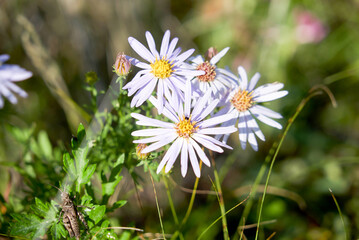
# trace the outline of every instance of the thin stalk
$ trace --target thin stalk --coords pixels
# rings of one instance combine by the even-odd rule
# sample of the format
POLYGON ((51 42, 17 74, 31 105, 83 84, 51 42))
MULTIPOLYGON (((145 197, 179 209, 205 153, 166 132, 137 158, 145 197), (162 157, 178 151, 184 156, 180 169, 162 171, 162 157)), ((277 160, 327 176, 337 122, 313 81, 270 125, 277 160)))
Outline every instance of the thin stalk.
POLYGON ((267 190, 271 173, 277 156, 284 140, 290 128, 295 120, 306 104, 311 98, 317 95, 323 93, 319 90, 315 89, 314 91, 310 92, 310 94, 305 98, 301 101, 296 110, 296 111, 293 116, 289 119, 286 127, 281 137, 277 147, 273 156, 266 180, 265 187, 262 198, 260 206, 258 219, 257 223, 257 227, 255 240, 257 240, 259 235, 259 226, 260 224, 262 211, 267 190))
POLYGON ((223 233, 224 239, 230 239, 229 236, 227 224, 226 213, 223 196, 221 185, 218 173, 216 169, 214 158, 212 151, 209 151, 210 153, 212 164, 212 166, 214 170, 214 174, 216 187, 218 192, 219 202, 221 213, 222 221, 223 233))
POLYGON ((164 184, 165 186, 168 199, 171 210, 175 224, 178 226, 179 224, 178 218, 177 216, 173 202, 169 188, 167 178, 167 176, 163 175, 164 184))
MULTIPOLYGON (((183 226, 187 221, 190 214, 191 213, 194 202, 195 197, 196 195, 196 191, 198 186, 199 180, 199 178, 196 178, 196 179, 193 190, 190 201, 187 211, 184 218, 181 223, 181 226, 183 226)), ((202 167, 202 162, 201 160, 199 166, 201 170, 202 167)))
POLYGON ((149 172, 150 178, 153 186, 154 192, 156 203, 158 214, 160 222, 163 238, 164 239, 166 239, 163 225, 160 211, 158 201, 157 195, 154 183, 153 178, 150 171, 149 172))
POLYGON ((341 211, 340 207, 331 189, 329 188, 330 193, 334 201, 339 213, 343 226, 345 233, 345 239, 348 239, 349 234, 348 233, 344 220, 343 215, 341 211))

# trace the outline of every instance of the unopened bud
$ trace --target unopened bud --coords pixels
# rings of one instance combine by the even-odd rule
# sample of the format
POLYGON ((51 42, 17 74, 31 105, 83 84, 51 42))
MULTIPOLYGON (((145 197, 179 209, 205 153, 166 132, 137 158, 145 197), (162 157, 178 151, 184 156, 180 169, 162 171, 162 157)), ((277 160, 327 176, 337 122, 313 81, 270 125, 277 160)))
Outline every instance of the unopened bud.
POLYGON ((205 56, 206 61, 210 61, 214 56, 218 54, 218 52, 216 48, 212 47, 211 47, 206 51, 205 56))
POLYGON ((142 150, 147 147, 147 145, 142 143, 141 143, 137 145, 136 150, 136 154, 139 159, 142 160, 146 159, 148 157, 149 153, 142 153, 142 150))
POLYGON ((131 66, 131 62, 129 61, 127 56, 120 52, 120 54, 119 52, 116 58, 116 61, 113 67, 117 75, 121 77, 126 76, 127 76, 130 71, 131 66))

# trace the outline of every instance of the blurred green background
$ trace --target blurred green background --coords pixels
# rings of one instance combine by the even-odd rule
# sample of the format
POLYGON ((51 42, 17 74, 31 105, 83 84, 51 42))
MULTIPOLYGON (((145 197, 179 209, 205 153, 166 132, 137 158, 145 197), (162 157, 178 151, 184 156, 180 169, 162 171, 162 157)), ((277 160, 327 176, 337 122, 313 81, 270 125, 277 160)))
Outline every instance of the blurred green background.
MULTIPOLYGON (((35 135, 42 131, 46 131, 53 145, 65 150, 80 121, 86 124, 92 112, 85 113, 81 108, 90 102, 90 96, 84 89, 85 74, 89 71, 95 71, 101 80, 95 84, 97 89, 106 90, 113 77, 112 66, 119 51, 138 58, 128 45, 127 38, 132 36, 145 43, 145 30, 150 30, 159 46, 164 30, 171 29, 171 37, 178 36, 181 49, 196 48, 195 54, 203 54, 211 45, 220 50, 228 46, 230 50, 220 63, 220 67, 229 66, 234 73, 239 65, 243 65, 251 76, 256 72, 262 73, 261 82, 283 82, 289 93, 286 97, 267 105, 283 115, 282 126, 293 115, 297 106, 312 87, 318 84, 326 84, 339 104, 335 109, 325 94, 315 97, 308 103, 287 135, 273 170, 270 183, 273 188, 267 196, 264 206, 263 221, 277 219, 265 225, 260 238, 265 239, 276 231, 275 239, 344 239, 345 235, 337 209, 328 189, 332 189, 339 203, 352 239, 359 236, 359 61, 359 0, 337 1, 333 0, 303 1, 271 0, 223 0, 180 1, 108 0, 104 1, 84 0, 59 0, 55 1, 39 0, 0 0, 0 54, 8 53, 11 57, 8 63, 17 64, 33 72, 34 77, 18 84, 30 94, 13 107, 8 101, 0 112, 0 160, 15 161, 21 157, 21 147, 8 132, 8 125, 27 129, 34 125, 35 135)), ((259 124, 268 140, 260 143, 258 153, 249 148, 244 151, 240 147, 235 133, 229 141, 234 150, 216 156, 217 168, 223 181, 223 193, 227 210, 244 199, 274 141, 278 140, 280 131, 259 124)), ((145 209, 144 215, 136 201, 130 202, 112 217, 120 219, 121 225, 132 224, 153 232, 160 231, 150 180, 145 179, 140 190, 141 201, 145 209)), ((195 227, 186 229, 188 239, 199 234, 220 215, 217 198, 210 195, 200 195, 195 202, 195 207, 189 221, 195 227)), ((0 190, 4 196, 11 178, 11 189, 9 198, 21 193, 24 186, 19 176, 14 171, 1 167, 0 174, 0 190)), ((173 224, 163 185, 159 183, 160 204, 163 209, 165 229, 171 229, 173 224)), ((186 209, 191 195, 174 186, 175 205, 181 215, 181 209, 186 209)), ((239 207, 228 215, 229 232, 234 235, 244 207, 239 207)), ((193 188, 194 178, 192 172, 183 180, 179 173, 179 168, 174 168, 173 177, 178 185, 193 188)), ((121 194, 133 200, 133 181, 125 174, 125 179, 119 188, 121 194)), ((199 189, 211 189, 211 181, 207 176, 213 174, 212 169, 204 167, 199 189)), ((217 222, 205 239, 222 239, 221 224, 217 222)), ((257 200, 246 223, 256 223, 259 205, 257 200)), ((254 238, 255 227, 244 231, 249 240, 254 238)))

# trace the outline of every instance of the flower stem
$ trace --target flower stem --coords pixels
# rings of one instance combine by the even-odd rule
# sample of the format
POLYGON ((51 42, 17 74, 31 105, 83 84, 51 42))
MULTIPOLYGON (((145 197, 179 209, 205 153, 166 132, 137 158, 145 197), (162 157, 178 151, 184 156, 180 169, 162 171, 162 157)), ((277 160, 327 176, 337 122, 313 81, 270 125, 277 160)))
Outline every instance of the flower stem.
MULTIPOLYGON (((199 178, 196 178, 196 179, 193 190, 189 205, 186 213, 184 218, 181 223, 181 226, 183 226, 186 222, 187 221, 192 209, 194 201, 196 195, 196 191, 198 186, 199 180, 199 178)), ((202 161, 200 161, 200 170, 202 167, 202 161)))
POLYGON ((222 192, 221 185, 219 177, 218 172, 216 169, 215 164, 213 153, 212 151, 209 151, 210 153, 212 164, 212 166, 214 170, 214 174, 216 187, 218 192, 220 209, 221 211, 222 221, 223 233, 224 239, 230 239, 229 236, 228 230, 226 217, 226 213, 223 196, 222 192))
POLYGON ((175 209, 171 195, 168 185, 167 176, 163 175, 164 184, 165 186, 168 199, 171 210, 175 224, 178 226, 179 224, 178 218, 176 213, 175 209))
POLYGON ((157 209, 159 217, 161 227, 163 238, 164 239, 166 239, 163 225, 161 215, 159 206, 158 201, 157 195, 153 179, 151 172, 149 171, 150 178, 152 183, 155 197, 157 209))

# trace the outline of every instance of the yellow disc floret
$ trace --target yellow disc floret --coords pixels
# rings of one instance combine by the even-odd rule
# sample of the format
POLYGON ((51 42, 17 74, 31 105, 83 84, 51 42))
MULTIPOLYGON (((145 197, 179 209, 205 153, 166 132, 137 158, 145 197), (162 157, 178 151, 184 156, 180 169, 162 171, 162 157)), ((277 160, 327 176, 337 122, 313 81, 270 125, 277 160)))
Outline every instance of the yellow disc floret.
POLYGON ((235 94, 230 101, 233 106, 240 112, 243 112, 248 110, 254 103, 254 102, 252 99, 252 92, 249 93, 247 90, 243 90, 239 89, 235 94))
POLYGON ((162 59, 156 59, 155 62, 151 63, 150 65, 152 69, 151 73, 153 73, 155 77, 163 79, 170 77, 172 73, 174 70, 172 69, 173 65, 170 63, 173 63, 168 61, 164 56, 162 59))
POLYGON ((179 137, 189 138, 192 134, 198 130, 198 126, 195 126, 197 122, 195 121, 191 122, 191 117, 188 118, 188 117, 183 116, 183 119, 180 118, 180 121, 177 123, 176 124, 175 128, 177 133, 179 137))

